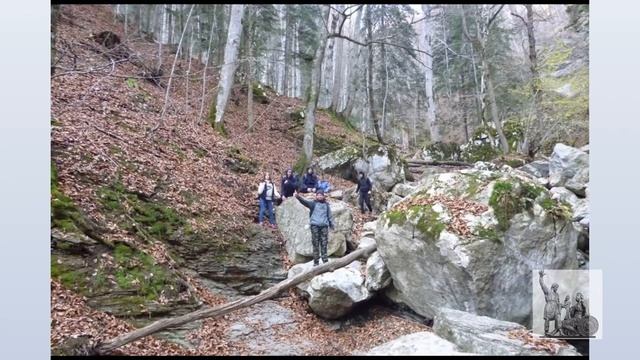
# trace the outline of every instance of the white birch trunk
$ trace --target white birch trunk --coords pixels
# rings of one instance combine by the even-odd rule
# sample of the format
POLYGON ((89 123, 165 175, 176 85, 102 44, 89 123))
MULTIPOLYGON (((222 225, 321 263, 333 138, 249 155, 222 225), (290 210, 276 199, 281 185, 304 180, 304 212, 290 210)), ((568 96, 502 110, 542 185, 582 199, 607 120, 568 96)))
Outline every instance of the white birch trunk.
POLYGON ((245 8, 244 4, 235 4, 231 6, 231 16, 229 25, 227 41, 225 46, 224 61, 220 71, 220 79, 217 99, 216 104, 215 127, 219 129, 223 125, 222 121, 225 109, 233 83, 234 74, 237 67, 237 58, 241 32, 242 32, 242 19, 245 8))

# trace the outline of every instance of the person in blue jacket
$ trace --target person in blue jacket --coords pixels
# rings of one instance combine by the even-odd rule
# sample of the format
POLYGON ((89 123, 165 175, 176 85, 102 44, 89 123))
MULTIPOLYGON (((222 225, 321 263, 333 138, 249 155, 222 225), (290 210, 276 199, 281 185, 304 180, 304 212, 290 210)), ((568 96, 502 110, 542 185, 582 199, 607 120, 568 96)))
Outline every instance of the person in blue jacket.
POLYGON ((308 193, 310 192, 312 193, 316 191, 318 180, 316 176, 313 172, 313 168, 308 168, 307 171, 302 180, 301 189, 300 187, 300 192, 304 193, 308 193))
POLYGON ((322 190, 318 190, 314 201, 307 200, 296 193, 296 197, 304 206, 310 209, 310 227, 312 239, 314 262, 314 266, 319 265, 319 259, 321 256, 324 264, 328 262, 327 250, 328 242, 328 229, 334 230, 334 225, 329 203, 325 199, 324 193, 322 190))
POLYGON ((318 180, 317 186, 317 190, 322 190, 325 194, 329 193, 332 189, 331 184, 326 179, 323 175, 319 181, 318 180))
POLYGON ((282 179, 281 183, 282 195, 286 198, 292 197, 297 189, 298 183, 298 179, 293 175, 292 169, 288 168, 286 172, 282 179))

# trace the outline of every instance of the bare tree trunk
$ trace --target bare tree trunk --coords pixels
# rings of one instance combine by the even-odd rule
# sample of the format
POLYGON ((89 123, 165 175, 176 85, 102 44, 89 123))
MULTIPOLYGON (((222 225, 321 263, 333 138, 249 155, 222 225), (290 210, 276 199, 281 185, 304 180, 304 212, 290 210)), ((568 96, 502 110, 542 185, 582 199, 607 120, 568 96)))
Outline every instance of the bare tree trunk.
MULTIPOLYGON (((322 63, 324 59, 325 48, 327 43, 327 33, 325 30, 322 35, 320 43, 315 53, 308 95, 309 93, 305 114, 304 134, 303 143, 303 152, 306 162, 309 163, 313 160, 313 146, 315 123, 315 112, 318 100, 320 88, 322 63)), ((328 24, 330 7, 326 6, 323 12, 323 17, 328 24)))
POLYGON ((128 5, 125 4, 124 7, 124 37, 127 38, 128 34, 128 5))
POLYGON ((162 64, 162 46, 164 39, 165 24, 166 14, 166 10, 165 5, 157 5, 160 11, 159 14, 159 20, 157 24, 159 29, 158 32, 159 33, 158 40, 158 56, 157 71, 160 72, 162 64))
POLYGON ((282 87, 282 91, 285 96, 291 96, 289 89, 290 85, 289 82, 291 63, 291 51, 292 43, 291 39, 292 35, 290 29, 291 31, 291 21, 289 9, 289 5, 284 5, 284 16, 285 20, 284 33, 283 35, 285 39, 284 44, 284 71, 282 87))
MULTIPOLYGON (((344 40, 340 38, 335 38, 336 48, 335 61, 333 83, 332 104, 332 108, 335 113, 338 113, 341 109, 342 104, 343 84, 343 79, 344 71, 343 67, 344 45, 344 40)), ((344 11, 344 5, 336 5, 337 11, 344 11)))
POLYGON ((384 44, 382 44, 381 47, 382 61, 383 59, 385 70, 385 79, 384 81, 385 85, 385 89, 382 107, 382 119, 381 136, 384 137, 386 122, 386 105, 388 96, 389 78, 388 65, 386 56, 386 52, 384 44))
POLYGON ((50 39, 51 43, 50 44, 51 54, 50 63, 51 75, 54 75, 55 71, 55 67, 54 67, 56 55, 56 46, 55 48, 57 29, 57 24, 59 16, 60 9, 60 5, 55 5, 51 4, 51 35, 50 39))
POLYGON ((245 53, 247 57, 247 95, 248 99, 247 103, 248 125, 248 131, 251 131, 254 124, 253 99, 253 86, 252 65, 253 61, 252 56, 252 49, 251 45, 253 37, 253 29, 252 12, 251 6, 253 5, 248 5, 249 9, 248 10, 247 19, 248 19, 246 28, 247 32, 245 53))
MULTIPOLYGON (((351 55, 349 63, 346 70, 347 87, 346 96, 345 107, 341 114, 343 117, 347 118, 351 116, 353 109, 355 95, 359 92, 360 76, 360 64, 362 56, 363 46, 358 46, 356 51, 354 51, 354 43, 348 43, 351 55)), ((357 13, 352 34, 352 37, 359 41, 361 37, 360 28, 362 14, 364 10, 361 8, 357 13)))
POLYGON ((245 4, 235 4, 231 6, 231 16, 228 33, 227 42, 225 46, 224 62, 221 68, 220 73, 219 89, 215 107, 212 109, 215 114, 214 127, 220 131, 224 131, 224 127, 223 118, 225 109, 233 82, 234 74, 237 67, 237 60, 238 50, 242 28, 242 19, 245 8, 245 4))
POLYGON ((190 40, 190 44, 188 54, 189 59, 188 60, 188 68, 186 73, 185 82, 186 82, 185 89, 185 114, 187 110, 189 105, 189 95, 190 73, 192 60, 193 42, 193 35, 194 33, 193 28, 193 24, 191 27, 190 40))
POLYGON ((501 122, 499 117, 493 82, 493 76, 490 64, 488 62, 485 55, 485 48, 484 39, 481 33, 479 24, 476 18, 476 33, 473 37, 469 34, 466 23, 466 16, 463 7, 461 16, 462 14, 463 31, 465 35, 471 42, 476 52, 480 55, 482 67, 486 77, 487 94, 490 113, 498 134, 502 151, 504 155, 507 155, 509 151, 509 145, 503 131, 501 122))
MULTIPOLYGON (((215 15, 212 19, 208 45, 207 54, 207 59, 205 63, 205 67, 203 71, 202 82, 202 93, 200 109, 198 119, 199 122, 202 121, 202 115, 203 113, 206 94, 206 75, 208 66, 210 62, 211 56, 211 46, 213 38, 214 32, 214 25, 216 24, 215 15)), ((213 5, 216 6, 218 5, 213 5)))
MULTIPOLYGON (((293 58, 293 77, 292 81, 293 85, 293 97, 299 97, 298 86, 299 78, 298 74, 299 68, 299 61, 300 61, 298 56, 293 58)), ((294 26, 295 30, 293 34, 294 38, 294 53, 299 54, 299 44, 297 22, 294 26)))
POLYGON ((378 120, 375 113, 375 106, 373 90, 373 44, 370 42, 373 40, 372 29, 371 6, 372 5, 368 4, 366 12, 365 19, 367 31, 367 37, 369 42, 368 49, 368 90, 369 110, 369 114, 370 118, 373 123, 374 129, 378 142, 384 145, 384 141, 381 135, 378 120))
POLYGON ((316 276, 348 265, 362 256, 366 256, 371 253, 376 249, 376 244, 356 250, 349 254, 341 258, 314 267, 309 271, 283 281, 257 295, 239 299, 228 303, 213 307, 209 307, 202 309, 180 316, 172 318, 160 320, 144 327, 118 336, 112 339, 97 345, 94 350, 98 354, 106 354, 120 347, 137 340, 169 328, 173 328, 196 320, 224 315, 241 308, 247 307, 272 298, 285 291, 316 276))
MULTIPOLYGON (((323 79, 322 84, 322 89, 320 99, 321 108, 326 109, 331 107, 333 97, 331 92, 333 88, 334 54, 333 50, 335 43, 335 37, 330 39, 328 39, 325 59, 323 63, 323 68, 322 75, 323 79)), ((338 14, 334 14, 330 10, 330 25, 328 25, 330 34, 331 33, 335 32, 338 21, 338 14)))
POLYGON ((511 13, 521 19, 526 27, 529 47, 528 51, 529 55, 531 75, 531 90, 534 101, 534 111, 535 121, 533 126, 528 126, 522 146, 522 150, 532 159, 541 146, 541 133, 543 130, 542 96, 536 50, 536 42, 533 22, 534 14, 532 5, 526 3, 527 16, 526 20, 515 13, 511 13))
MULTIPOLYGON (((175 55, 171 71, 169 78, 164 101, 163 109, 159 120, 155 126, 149 131, 148 136, 152 134, 156 130, 164 124, 164 116, 166 112, 171 85, 176 63, 180 51, 178 51, 175 55)), ((186 30, 186 24, 183 30, 179 41, 178 48, 179 49, 185 34, 186 30)), ((187 26, 193 10, 196 5, 192 5, 187 19, 187 26)))
POLYGON ((448 49, 447 38, 446 15, 447 8, 446 6, 442 8, 441 20, 443 32, 443 41, 445 53, 446 78, 447 90, 447 94, 449 98, 452 96, 451 89, 449 64, 448 49))
MULTIPOLYGON (((433 58, 425 53, 423 57, 425 65, 425 82, 427 113, 426 120, 430 130, 431 142, 441 142, 441 137, 436 118, 436 108, 434 98, 434 93, 433 89, 434 83, 433 58)), ((430 13, 432 8, 428 5, 423 4, 422 9, 426 18, 423 23, 423 39, 424 51, 432 55, 432 42, 435 35, 435 27, 430 13)))

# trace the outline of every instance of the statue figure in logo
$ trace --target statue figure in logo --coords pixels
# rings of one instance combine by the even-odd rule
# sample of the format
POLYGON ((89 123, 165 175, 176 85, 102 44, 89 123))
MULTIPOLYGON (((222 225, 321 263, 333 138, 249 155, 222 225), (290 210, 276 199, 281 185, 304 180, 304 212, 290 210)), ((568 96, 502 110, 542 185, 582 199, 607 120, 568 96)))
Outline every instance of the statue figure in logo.
POLYGON ((560 332, 559 324, 561 320, 561 309, 567 305, 568 299, 565 299, 565 304, 564 306, 560 304, 559 295, 557 291, 559 287, 558 283, 553 283, 550 290, 544 283, 543 278, 545 274, 542 269, 539 273, 539 281, 546 300, 544 311, 544 331, 546 336, 554 336, 560 332), (554 323, 554 331, 549 334, 549 324, 552 320, 554 323))

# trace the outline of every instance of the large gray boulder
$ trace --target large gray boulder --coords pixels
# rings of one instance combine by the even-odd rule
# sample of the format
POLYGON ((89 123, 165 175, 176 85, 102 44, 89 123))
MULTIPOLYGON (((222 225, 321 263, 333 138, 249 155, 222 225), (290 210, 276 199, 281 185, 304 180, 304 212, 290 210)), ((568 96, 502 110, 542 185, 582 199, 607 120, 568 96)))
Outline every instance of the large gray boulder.
POLYGON ((525 172, 538 178, 545 178, 549 176, 549 161, 543 160, 537 160, 532 162, 518 168, 520 170, 525 172))
POLYGON ((380 146, 370 151, 366 159, 357 159, 354 164, 354 168, 357 173, 361 171, 367 175, 375 186, 379 187, 385 191, 389 191, 397 184, 405 180, 405 173, 404 166, 399 156, 394 149, 385 146, 380 146))
POLYGON ((376 147, 370 148, 364 157, 362 153, 358 148, 349 146, 324 155, 314 160, 313 165, 322 172, 337 175, 349 180, 353 180, 357 179, 358 173, 363 172, 370 178, 374 186, 388 192, 395 184, 405 181, 405 176, 404 165, 402 160, 393 148, 382 145, 376 147))
POLYGON ((355 175, 353 168, 353 163, 363 154, 356 147, 348 146, 324 155, 314 160, 313 165, 319 170, 324 173, 328 173, 340 176, 346 179, 351 179, 355 177, 355 175))
POLYGON ((409 355, 471 355, 472 354, 460 352, 456 345, 446 340, 439 337, 432 332, 423 331, 411 334, 405 335, 383 344, 375 347, 365 353, 357 353, 353 355, 390 355, 392 356, 409 355))
POLYGON ((556 187, 563 186, 582 197, 586 196, 585 190, 589 181, 589 154, 578 149, 559 143, 555 145, 550 159, 549 170, 549 182, 551 187, 556 187))
MULTIPOLYGON (((313 257, 313 248, 311 240, 311 234, 309 226, 309 209, 305 207, 296 199, 293 197, 285 200, 276 210, 278 227, 286 242, 286 249, 290 260, 295 264, 305 262, 313 257)), ((333 255, 339 257, 345 254, 347 240, 350 238, 353 224, 353 219, 350 208, 343 201, 329 201, 333 217, 335 229, 329 231, 327 251, 329 256, 333 255)))
POLYGON ((552 199, 557 199, 566 202, 571 206, 573 213, 573 221, 579 221, 586 217, 589 217, 588 199, 582 199, 577 196, 571 191, 563 187, 554 187, 549 190, 552 199))
POLYGON ((381 290, 388 286, 391 282, 391 277, 389 272, 385 265, 383 260, 379 253, 376 251, 371 254, 367 260, 366 265, 366 271, 365 286, 369 291, 373 292, 381 290))
POLYGON ((581 356, 574 347, 563 341, 555 339, 541 339, 534 334, 528 334, 528 330, 524 326, 511 322, 502 321, 483 316, 474 315, 467 312, 444 308, 439 308, 434 319, 433 330, 439 336, 455 344, 462 351, 485 355, 570 355, 581 356), (528 340, 523 340, 524 333, 532 337, 527 336, 528 340), (551 351, 546 350, 547 346, 551 351))
POLYGON ((392 190, 393 194, 394 194, 400 197, 405 197, 414 191, 415 191, 416 187, 415 185, 412 185, 408 183, 400 183, 396 185, 395 185, 392 190))
POLYGON ((372 221, 370 222, 364 223, 362 228, 361 235, 364 236, 373 235, 375 234, 375 230, 377 226, 377 222, 376 221, 372 221))
POLYGON ((417 190, 379 218, 375 234, 377 249, 392 277, 393 285, 402 295, 402 302, 421 315, 432 319, 438 307, 453 308, 530 325, 532 304, 531 271, 537 269, 577 269, 576 253, 578 232, 556 208, 559 204, 550 198, 549 192, 544 188, 510 173, 470 170, 465 172, 437 174, 425 180, 417 190))
MULTIPOLYGON (((355 305, 372 297, 373 293, 368 291, 365 285, 365 281, 363 265, 360 261, 355 261, 350 264, 339 269, 316 276, 309 281, 299 284, 298 288, 308 300, 309 305, 313 312, 326 319, 335 319, 348 314, 355 305)), ((293 277, 312 268, 312 262, 307 262, 309 263, 297 265, 291 268, 289 272, 289 278, 293 277)))

